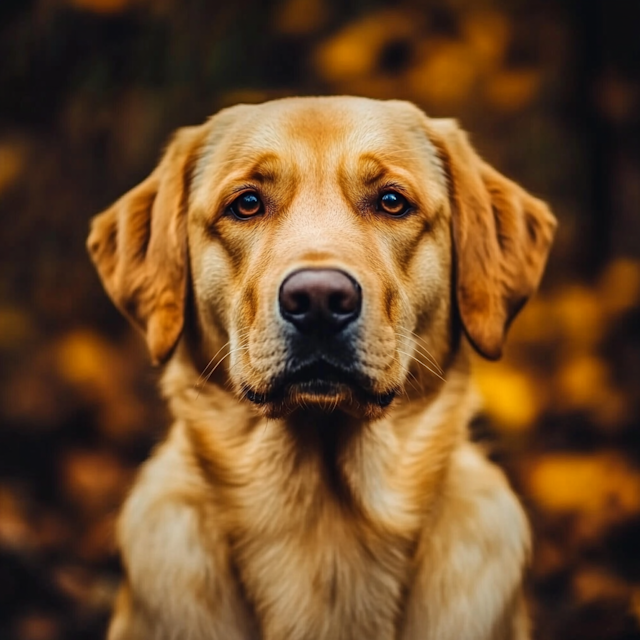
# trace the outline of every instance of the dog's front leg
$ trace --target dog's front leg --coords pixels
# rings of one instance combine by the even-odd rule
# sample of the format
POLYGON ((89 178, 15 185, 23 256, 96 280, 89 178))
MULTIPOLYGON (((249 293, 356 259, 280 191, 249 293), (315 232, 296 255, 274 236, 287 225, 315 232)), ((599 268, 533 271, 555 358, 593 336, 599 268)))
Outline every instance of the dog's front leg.
POLYGON ((529 550, 529 530, 523 511, 503 474, 476 449, 468 444, 454 456, 447 484, 446 499, 432 529, 425 531, 419 555, 419 564, 409 603, 401 640, 528 640, 530 636, 528 619, 522 594, 522 576, 529 550))
POLYGON ((129 585, 125 583, 119 590, 112 619, 106 640, 258 640, 260 636, 246 611, 230 608, 225 611, 207 611, 196 604, 197 594, 191 594, 196 597, 189 603, 189 594, 177 593, 172 596, 182 601, 185 606, 181 613, 175 604, 169 605, 164 613, 149 609, 146 605, 133 595, 129 585), (173 615, 166 615, 170 609, 173 615))
POLYGON ((256 640, 259 636, 254 615, 244 598, 234 572, 232 559, 211 498, 185 450, 179 433, 175 432, 145 465, 126 502, 119 521, 118 535, 127 578, 119 594, 107 640, 256 640))

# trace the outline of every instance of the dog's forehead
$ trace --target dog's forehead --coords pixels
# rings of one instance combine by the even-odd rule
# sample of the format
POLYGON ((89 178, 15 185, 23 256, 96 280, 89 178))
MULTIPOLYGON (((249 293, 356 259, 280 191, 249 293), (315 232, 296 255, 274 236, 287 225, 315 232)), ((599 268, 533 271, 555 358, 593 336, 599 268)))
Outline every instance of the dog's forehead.
POLYGON ((314 158, 328 168, 333 160, 340 161, 347 157, 356 158, 363 154, 373 154, 377 157, 399 163, 406 162, 417 164, 422 160, 438 171, 441 167, 437 152, 427 136, 425 125, 426 116, 414 105, 399 101, 383 101, 353 97, 320 97, 316 98, 288 98, 255 105, 238 105, 222 111, 210 120, 210 132, 206 143, 201 150, 195 173, 196 185, 220 170, 229 171, 267 155, 307 163, 314 158))

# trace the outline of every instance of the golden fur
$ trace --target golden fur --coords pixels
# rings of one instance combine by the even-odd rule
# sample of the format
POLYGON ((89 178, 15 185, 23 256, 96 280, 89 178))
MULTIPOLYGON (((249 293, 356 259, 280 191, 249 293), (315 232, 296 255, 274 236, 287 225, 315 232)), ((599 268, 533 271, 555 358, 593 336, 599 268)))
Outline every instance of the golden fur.
POLYGON ((476 408, 469 373, 469 343, 486 358, 499 358, 508 325, 538 285, 556 224, 546 206, 482 162, 454 121, 431 119, 409 103, 340 97, 288 99, 224 110, 202 126, 179 130, 152 175, 94 220, 88 246, 106 288, 116 304, 145 335, 153 361, 165 364, 162 388, 176 419, 167 437, 144 466, 122 512, 118 533, 126 574, 109 632, 109 640, 330 640, 372 638, 379 640, 524 640, 530 636, 520 586, 530 544, 526 519, 503 474, 468 439, 467 426, 476 408), (293 385, 277 398, 272 393, 275 380, 286 372, 291 355, 276 301, 283 280, 298 269, 339 269, 359 282, 364 302, 348 346, 368 389, 340 383, 321 393, 293 385), (411 202, 411 211, 400 218, 385 214, 376 203, 389 188, 411 202), (264 210, 243 220, 231 215, 234 199, 248 191, 259 195, 264 210))

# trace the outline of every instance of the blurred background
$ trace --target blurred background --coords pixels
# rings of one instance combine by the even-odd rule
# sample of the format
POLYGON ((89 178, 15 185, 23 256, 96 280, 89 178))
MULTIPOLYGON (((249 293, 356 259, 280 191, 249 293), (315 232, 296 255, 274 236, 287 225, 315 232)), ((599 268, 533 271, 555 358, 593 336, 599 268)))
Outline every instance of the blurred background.
POLYGON ((477 361, 476 376, 487 403, 473 430, 507 470, 532 519, 536 539, 529 590, 538 640, 636 640, 640 638, 640 359, 640 3, 603 0, 276 0, 1 0, 0 7, 0 633, 2 640, 88 640, 102 637, 120 573, 113 542, 114 518, 137 467, 161 436, 168 421, 143 344, 107 300, 83 247, 90 217, 149 174, 169 133, 178 126, 199 123, 222 106, 296 94, 350 94, 414 100, 431 115, 458 117, 487 161, 550 203, 561 224, 542 290, 514 325, 505 358, 496 365, 477 361))

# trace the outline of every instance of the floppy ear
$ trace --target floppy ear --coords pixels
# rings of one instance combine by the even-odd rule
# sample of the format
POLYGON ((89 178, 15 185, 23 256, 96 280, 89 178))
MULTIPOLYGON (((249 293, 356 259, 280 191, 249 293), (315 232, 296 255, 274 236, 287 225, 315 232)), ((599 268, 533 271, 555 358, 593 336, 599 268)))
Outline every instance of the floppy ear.
POLYGON ((427 124, 429 136, 436 147, 443 163, 449 182, 456 270, 457 305, 466 334, 477 351, 486 358, 498 359, 501 355, 508 326, 539 284, 556 227, 556 221, 546 204, 532 196, 484 162, 471 147, 466 135, 453 120, 428 119, 427 124))
POLYGON ((203 127, 192 127, 179 130, 170 143, 159 165, 148 178, 123 196, 107 210, 93 218, 87 247, 105 288, 116 305, 145 336, 153 363, 159 364, 167 360, 183 329, 187 273, 186 211, 188 203, 188 182, 198 146, 203 134, 203 127))

